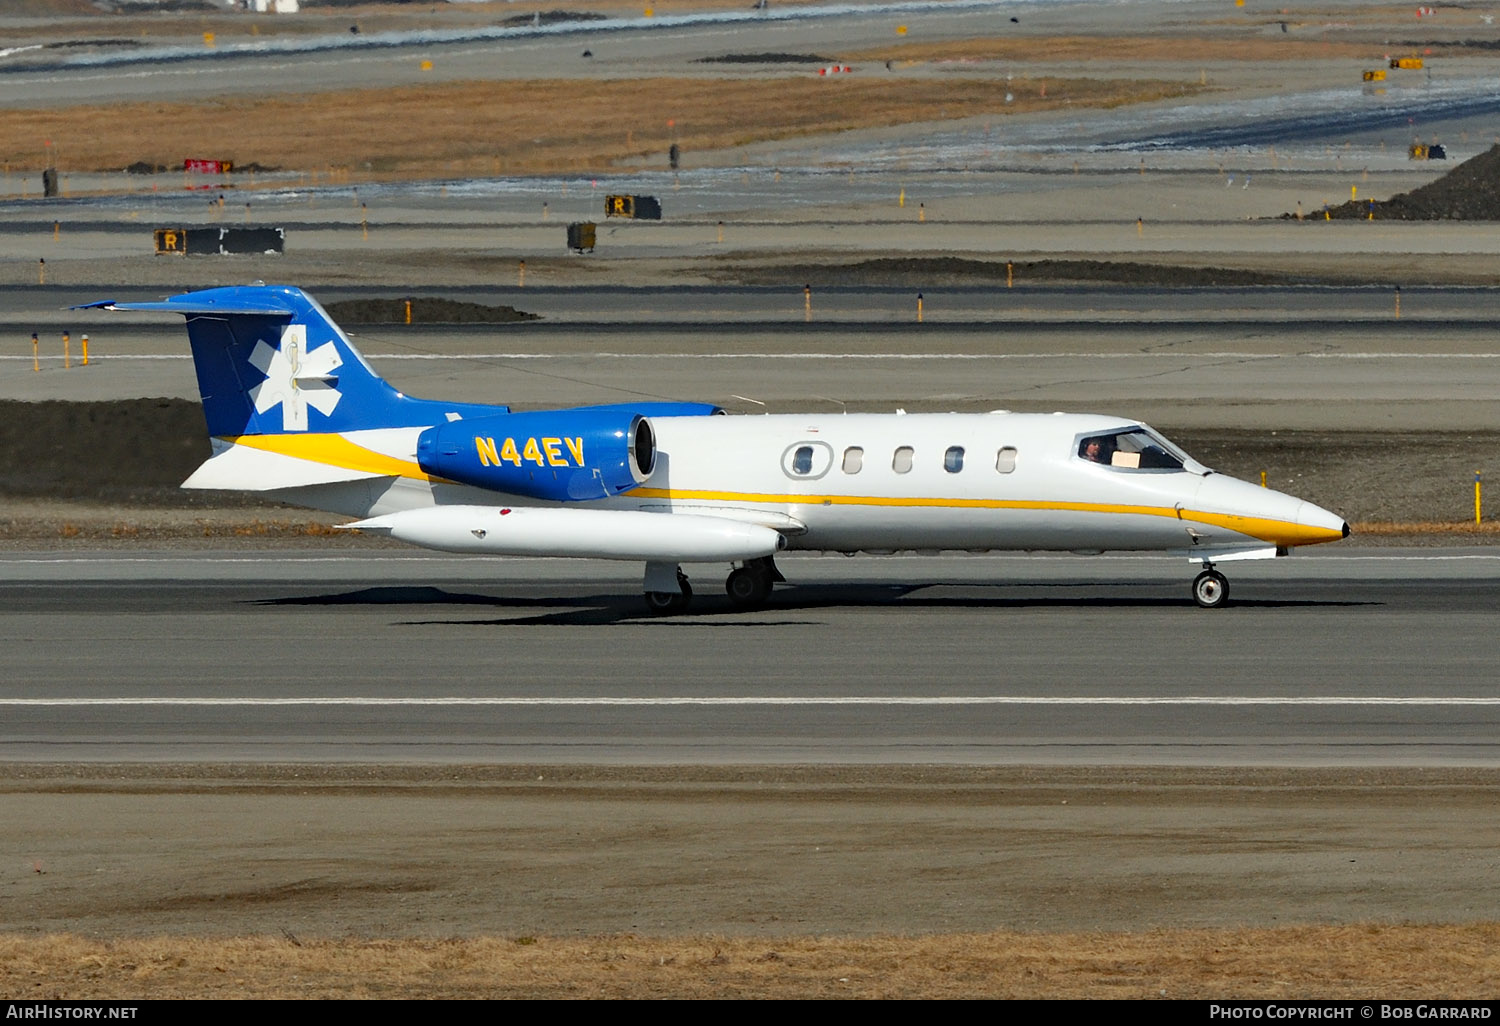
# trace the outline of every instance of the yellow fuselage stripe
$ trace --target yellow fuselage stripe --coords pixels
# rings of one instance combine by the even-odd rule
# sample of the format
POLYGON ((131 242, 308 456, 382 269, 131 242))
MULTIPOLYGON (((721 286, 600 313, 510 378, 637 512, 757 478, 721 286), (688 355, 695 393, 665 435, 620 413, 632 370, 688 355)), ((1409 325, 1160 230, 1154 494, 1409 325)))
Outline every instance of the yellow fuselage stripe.
POLYGON ((745 493, 639 488, 628 493, 633 497, 681 500, 733 502, 782 505, 835 505, 885 507, 926 507, 950 509, 1002 509, 1079 512, 1152 516, 1196 522, 1221 527, 1277 545, 1299 545, 1338 540, 1343 537, 1342 531, 1278 520, 1172 507, 1060 501, 908 497, 809 495, 767 493, 745 493))

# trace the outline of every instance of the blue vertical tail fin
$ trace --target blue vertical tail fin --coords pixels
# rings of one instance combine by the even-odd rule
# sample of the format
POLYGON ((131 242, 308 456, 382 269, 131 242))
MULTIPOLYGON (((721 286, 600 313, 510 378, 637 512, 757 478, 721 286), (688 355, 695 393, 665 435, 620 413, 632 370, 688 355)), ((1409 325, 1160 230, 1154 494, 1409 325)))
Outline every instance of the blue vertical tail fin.
POLYGON ((156 302, 118 303, 107 301, 88 305, 117 310, 170 312, 184 314, 209 435, 222 438, 272 434, 338 432, 375 428, 428 426, 456 416, 507 413, 507 407, 432 402, 405 396, 381 379, 318 302, 297 287, 256 285, 219 288, 181 294, 156 302))

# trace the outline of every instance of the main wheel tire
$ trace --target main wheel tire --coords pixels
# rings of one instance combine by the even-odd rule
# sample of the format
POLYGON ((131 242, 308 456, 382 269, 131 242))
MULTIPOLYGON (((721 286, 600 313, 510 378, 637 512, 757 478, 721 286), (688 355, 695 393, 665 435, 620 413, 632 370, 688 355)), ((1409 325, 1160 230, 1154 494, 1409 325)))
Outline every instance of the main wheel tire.
POLYGON ((684 611, 688 607, 691 597, 691 593, 644 592, 644 600, 649 611, 657 615, 669 615, 684 611))
POLYGON ((1205 608, 1216 608, 1223 605, 1227 600, 1229 590, 1227 579, 1219 572, 1212 570, 1205 570, 1194 580, 1192 588, 1193 597, 1198 606, 1205 608))
POLYGON ((732 605, 741 608, 750 608, 757 607, 765 603, 772 589, 772 581, 769 574, 750 567, 743 567, 730 573, 726 581, 726 592, 732 605))

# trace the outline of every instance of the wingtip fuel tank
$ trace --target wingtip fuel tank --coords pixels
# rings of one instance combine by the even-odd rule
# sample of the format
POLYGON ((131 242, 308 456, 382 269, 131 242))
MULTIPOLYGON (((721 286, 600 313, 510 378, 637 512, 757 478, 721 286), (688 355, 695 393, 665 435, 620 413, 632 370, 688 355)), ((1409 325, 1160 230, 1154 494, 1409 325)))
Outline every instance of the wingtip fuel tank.
POLYGON ((785 537, 770 527, 709 516, 552 507, 499 507, 455 505, 394 512, 348 524, 346 528, 382 533, 401 541, 444 551, 498 555, 575 557, 651 561, 714 562, 748 560, 772 555, 786 545, 785 537))

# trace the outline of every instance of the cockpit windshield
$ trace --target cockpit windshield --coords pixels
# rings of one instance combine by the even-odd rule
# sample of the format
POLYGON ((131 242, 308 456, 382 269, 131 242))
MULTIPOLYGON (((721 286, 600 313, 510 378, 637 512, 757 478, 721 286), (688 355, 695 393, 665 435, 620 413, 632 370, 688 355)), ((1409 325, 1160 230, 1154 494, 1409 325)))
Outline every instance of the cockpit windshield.
POLYGON ((1189 458, 1169 442, 1142 425, 1114 432, 1086 436, 1079 440, 1077 454, 1082 459, 1112 467, 1133 470, 1154 470, 1181 471, 1189 458))

